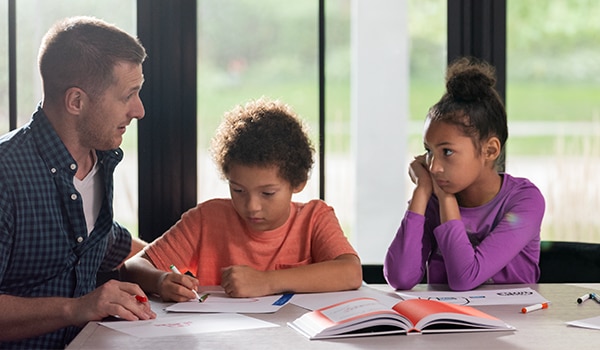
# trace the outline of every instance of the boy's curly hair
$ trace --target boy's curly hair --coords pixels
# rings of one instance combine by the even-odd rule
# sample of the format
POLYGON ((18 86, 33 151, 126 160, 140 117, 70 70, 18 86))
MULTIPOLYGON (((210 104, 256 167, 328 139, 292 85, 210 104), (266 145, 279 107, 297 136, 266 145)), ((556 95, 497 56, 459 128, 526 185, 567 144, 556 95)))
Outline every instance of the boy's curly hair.
POLYGON ((288 181, 292 187, 296 187, 305 182, 314 163, 313 158, 314 148, 308 135, 307 128, 292 109, 288 105, 276 100, 270 100, 263 97, 249 102, 244 106, 238 106, 224 114, 224 118, 212 140, 211 149, 213 159, 225 178, 233 163, 247 166, 278 167, 280 177, 288 181))

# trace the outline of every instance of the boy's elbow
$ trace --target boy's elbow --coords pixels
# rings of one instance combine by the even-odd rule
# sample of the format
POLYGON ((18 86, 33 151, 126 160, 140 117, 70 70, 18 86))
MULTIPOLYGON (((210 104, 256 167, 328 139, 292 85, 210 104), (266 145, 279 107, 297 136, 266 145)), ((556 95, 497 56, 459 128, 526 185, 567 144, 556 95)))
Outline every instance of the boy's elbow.
POLYGON ((362 270, 362 266, 360 261, 358 257, 357 257, 349 264, 346 276, 347 278, 348 289, 359 289, 362 285, 363 277, 362 270))
POLYGON ((357 289, 361 287, 362 286, 363 278, 362 273, 362 269, 359 265, 358 271, 353 271, 349 279, 349 289, 357 289))

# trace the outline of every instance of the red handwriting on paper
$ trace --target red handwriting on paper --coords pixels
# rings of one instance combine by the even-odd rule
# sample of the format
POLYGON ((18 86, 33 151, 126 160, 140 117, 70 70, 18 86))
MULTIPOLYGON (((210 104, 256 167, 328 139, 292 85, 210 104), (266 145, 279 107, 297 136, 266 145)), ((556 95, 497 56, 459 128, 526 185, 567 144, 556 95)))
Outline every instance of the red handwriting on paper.
POLYGON ((155 327, 178 328, 181 328, 188 327, 192 325, 192 322, 190 321, 185 321, 185 322, 165 323, 154 324, 155 327))

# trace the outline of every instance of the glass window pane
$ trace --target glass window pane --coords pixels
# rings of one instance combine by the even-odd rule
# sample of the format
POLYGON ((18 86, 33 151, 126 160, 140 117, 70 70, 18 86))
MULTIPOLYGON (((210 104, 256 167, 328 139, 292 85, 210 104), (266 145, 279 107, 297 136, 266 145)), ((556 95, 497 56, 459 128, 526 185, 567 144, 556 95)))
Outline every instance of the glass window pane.
MULTIPOLYGON (((224 112, 238 105, 263 96, 273 99, 279 99, 290 105, 308 124, 311 130, 311 137, 316 147, 318 143, 318 50, 317 37, 318 1, 300 1, 286 2, 284 7, 279 0, 263 0, 259 2, 252 0, 198 0, 198 201, 219 197, 229 197, 228 184, 221 178, 208 152, 209 145, 224 112)), ((316 165, 307 186, 302 192, 294 196, 294 200, 303 201, 313 198, 318 198, 319 186, 318 166, 316 165)))
MULTIPOLYGON (((41 99, 41 83, 37 66, 37 54, 42 37, 54 22, 64 17, 80 15, 94 16, 115 24, 124 30, 132 34, 136 34, 136 0, 115 0, 93 1, 63 0, 44 1, 40 0, 20 0, 16 2, 17 25, 17 101, 18 127, 28 122, 37 105, 41 99)), ((114 203, 115 219, 128 228, 136 236, 138 232, 137 159, 137 121, 133 121, 129 126, 122 145, 125 155, 124 159, 119 165, 115 173, 115 194, 114 203)), ((0 94, 1 102, 6 94, 0 94)), ((0 63, 7 58, 5 53, 0 63)), ((1 115, 4 109, 0 109, 1 115)))
POLYGON ((446 0, 431 0, 379 1, 375 3, 364 3, 360 1, 340 0, 326 2, 326 73, 326 199, 335 209, 345 231, 359 252, 364 263, 382 263, 387 247, 391 241, 401 219, 413 186, 407 175, 408 161, 415 155, 423 152, 422 127, 427 109, 440 98, 443 91, 446 62, 446 0))
POLYGON ((600 43, 597 39, 600 28, 600 2, 583 0, 555 1, 511 0, 507 2, 507 95, 506 99, 510 136, 507 145, 507 172, 529 178, 540 188, 546 200, 546 210, 542 230, 542 240, 600 242, 600 217, 596 212, 600 204, 600 186, 596 176, 600 166, 600 43))

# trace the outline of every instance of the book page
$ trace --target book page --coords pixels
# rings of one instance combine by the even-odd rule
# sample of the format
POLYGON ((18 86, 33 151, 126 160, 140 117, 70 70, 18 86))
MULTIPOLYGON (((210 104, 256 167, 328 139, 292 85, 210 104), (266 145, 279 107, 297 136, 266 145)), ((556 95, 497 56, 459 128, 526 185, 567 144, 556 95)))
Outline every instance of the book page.
POLYGON ((334 323, 343 323, 352 321, 360 317, 364 318, 367 317, 382 314, 389 314, 394 312, 378 302, 374 299, 368 298, 359 298, 336 304, 316 311, 320 313, 334 323))
POLYGON ((471 307, 451 304, 434 300, 416 299, 412 299, 400 302, 394 306, 394 310, 403 315, 415 325, 415 330, 423 332, 428 326, 437 325, 451 325, 478 328, 490 328, 513 329, 497 318, 471 307))
POLYGON ((407 329, 411 327, 405 318, 386 306, 381 304, 377 300, 370 298, 357 298, 335 304, 321 309, 306 313, 288 325, 311 339, 321 339, 343 337, 348 337, 365 336, 377 334, 388 334, 405 333, 407 329))

